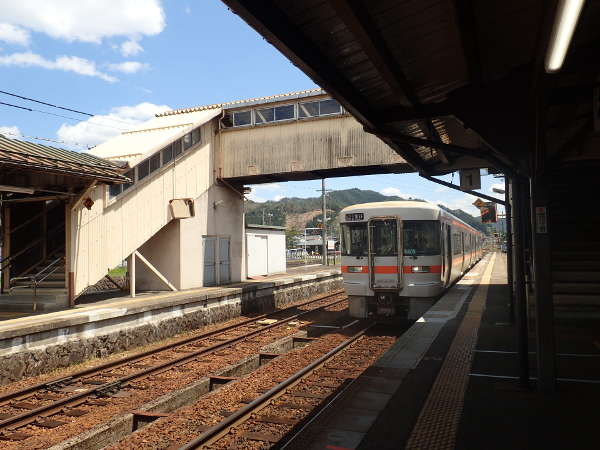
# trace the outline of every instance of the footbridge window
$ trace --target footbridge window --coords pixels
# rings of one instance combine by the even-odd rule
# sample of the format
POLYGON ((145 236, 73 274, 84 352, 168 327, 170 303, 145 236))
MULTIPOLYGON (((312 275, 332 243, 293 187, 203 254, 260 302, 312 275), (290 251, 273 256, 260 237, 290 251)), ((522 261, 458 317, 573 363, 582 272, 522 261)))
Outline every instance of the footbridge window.
POLYGON ((258 109, 254 111, 255 115, 255 124, 259 124, 277 121, 291 120, 295 119, 295 105, 285 105, 269 108, 258 109))
POLYGON ((116 197, 130 188, 133 184, 142 180, 151 174, 172 161, 184 152, 192 148, 201 142, 201 127, 197 127, 179 139, 171 143, 153 154, 148 158, 142 161, 136 166, 125 174, 133 182, 120 185, 111 185, 108 191, 111 198, 116 197))
POLYGON ((225 128, 236 127, 255 126, 274 122, 321 117, 342 114, 343 110, 342 106, 334 99, 319 100, 268 107, 264 106, 242 111, 234 111, 226 113, 225 117, 221 121, 221 126, 225 128))
POLYGON ((252 123, 252 112, 250 111, 241 111, 239 112, 234 112, 233 115, 233 125, 234 127, 251 125, 252 123))
POLYGON ((299 103, 299 118, 306 118, 338 114, 342 114, 342 107, 336 100, 332 99, 328 99, 319 101, 299 103))

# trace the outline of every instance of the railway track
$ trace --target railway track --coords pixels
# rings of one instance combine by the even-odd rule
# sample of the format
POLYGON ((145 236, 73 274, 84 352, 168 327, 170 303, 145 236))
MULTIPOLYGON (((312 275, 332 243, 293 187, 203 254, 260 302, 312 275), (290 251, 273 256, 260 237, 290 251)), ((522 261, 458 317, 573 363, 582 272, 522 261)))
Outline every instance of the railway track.
POLYGON ((0 396, 0 440, 20 442, 32 436, 26 430, 31 426, 47 429, 57 428, 67 423, 57 419, 63 417, 77 418, 88 413, 90 408, 106 406, 111 397, 118 397, 123 393, 123 389, 145 380, 150 380, 170 370, 185 370, 185 366, 202 358, 216 353, 243 342, 251 342, 251 339, 287 324, 291 321, 346 302, 341 290, 339 290, 269 314, 264 314, 242 322, 203 334, 179 340, 158 348, 129 356, 125 358, 86 369, 70 375, 35 385, 4 395, 0 396), (277 319, 275 323, 263 325, 256 325, 257 320, 266 318, 277 319))
POLYGON ((323 406, 352 380, 359 376, 393 341, 387 337, 366 335, 373 325, 366 326, 362 329, 322 356, 273 387, 217 424, 207 429, 193 440, 180 447, 173 445, 169 449, 187 450, 205 448, 213 450, 237 448, 262 449, 281 446, 290 437, 321 410, 323 406))

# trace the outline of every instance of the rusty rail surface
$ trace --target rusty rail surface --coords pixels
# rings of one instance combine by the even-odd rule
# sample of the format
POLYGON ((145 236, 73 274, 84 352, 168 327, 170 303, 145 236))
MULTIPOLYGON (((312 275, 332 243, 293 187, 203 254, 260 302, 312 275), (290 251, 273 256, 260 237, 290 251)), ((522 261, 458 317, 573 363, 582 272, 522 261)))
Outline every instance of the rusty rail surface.
MULTIPOLYGON (((232 414, 219 423, 205 431, 196 438, 179 448, 179 450, 189 450, 207 447, 216 442, 224 436, 231 432, 232 429, 242 424, 258 413, 258 412, 271 404, 278 398, 289 391, 298 384, 307 378, 351 345, 363 337, 368 330, 372 328, 375 324, 371 323, 370 324, 310 364, 306 366, 232 414)), ((267 442, 274 442, 273 440, 269 440, 269 436, 259 436, 257 432, 253 439, 258 440, 264 440, 267 442)), ((321 408, 316 408, 318 410, 309 412, 309 417, 317 413, 321 408)), ((346 384, 347 380, 340 384, 342 385, 346 384)))

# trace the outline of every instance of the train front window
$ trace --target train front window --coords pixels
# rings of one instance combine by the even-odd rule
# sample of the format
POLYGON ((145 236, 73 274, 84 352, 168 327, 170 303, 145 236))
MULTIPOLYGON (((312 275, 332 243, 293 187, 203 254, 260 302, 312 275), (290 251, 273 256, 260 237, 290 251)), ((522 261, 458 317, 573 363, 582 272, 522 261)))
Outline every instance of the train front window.
POLYGON ((438 255, 441 253, 440 246, 440 221, 405 220, 403 223, 404 253, 405 256, 427 256, 438 255))
POLYGON ((392 219, 380 220, 373 221, 372 229, 373 245, 373 249, 375 256, 397 256, 397 225, 396 220, 392 219))
POLYGON ((367 224, 363 222, 364 223, 347 223, 341 224, 342 234, 342 256, 367 256, 368 252, 367 241, 367 224))

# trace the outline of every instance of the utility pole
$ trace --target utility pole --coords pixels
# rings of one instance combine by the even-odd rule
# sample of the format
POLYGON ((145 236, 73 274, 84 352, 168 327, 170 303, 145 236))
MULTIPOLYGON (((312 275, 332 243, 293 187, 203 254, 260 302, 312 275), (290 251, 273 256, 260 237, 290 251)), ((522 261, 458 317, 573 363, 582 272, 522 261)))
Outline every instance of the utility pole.
POLYGON ((322 226, 323 224, 322 233, 322 251, 323 265, 328 265, 327 250, 327 228, 326 205, 326 196, 325 179, 322 179, 322 226))

